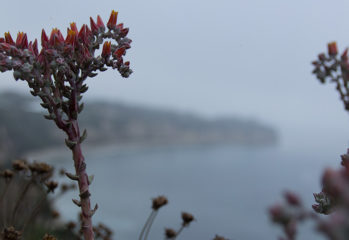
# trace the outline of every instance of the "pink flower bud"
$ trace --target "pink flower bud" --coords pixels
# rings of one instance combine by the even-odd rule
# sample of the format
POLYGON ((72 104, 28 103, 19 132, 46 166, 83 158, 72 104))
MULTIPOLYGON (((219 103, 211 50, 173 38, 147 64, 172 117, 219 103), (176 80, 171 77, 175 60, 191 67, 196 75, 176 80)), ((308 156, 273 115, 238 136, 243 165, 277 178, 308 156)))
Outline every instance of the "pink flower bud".
POLYGON ((301 204, 301 202, 299 198, 295 193, 289 192, 285 192, 284 195, 287 202, 291 205, 296 206, 300 206, 301 204))

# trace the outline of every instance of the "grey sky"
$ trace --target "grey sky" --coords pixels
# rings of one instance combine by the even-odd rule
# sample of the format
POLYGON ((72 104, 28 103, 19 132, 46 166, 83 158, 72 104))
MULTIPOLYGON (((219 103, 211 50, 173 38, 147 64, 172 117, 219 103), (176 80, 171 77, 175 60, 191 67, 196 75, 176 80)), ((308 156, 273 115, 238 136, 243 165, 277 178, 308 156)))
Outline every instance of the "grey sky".
MULTIPOLYGON (((10 31, 14 36, 20 30, 28 33, 29 39, 40 38, 41 28, 50 31, 54 27, 60 28, 64 34, 70 22, 75 21, 79 27, 84 23, 89 23, 89 16, 96 17, 98 13, 106 22, 112 9, 119 11, 118 21, 130 28, 129 37, 133 40, 132 47, 126 56, 135 72, 129 79, 122 79, 117 72, 108 71, 89 81, 90 89, 85 99, 100 98, 115 99, 133 103, 199 113, 207 116, 234 115, 256 118, 275 125, 282 130, 285 136, 297 138, 298 132, 307 133, 313 137, 319 138, 324 145, 335 141, 345 144, 349 131, 349 115, 343 111, 343 107, 333 86, 321 86, 311 73, 312 67, 310 63, 320 51, 326 51, 326 44, 330 41, 336 40, 341 50, 349 44, 349 2, 345 0, 249 0, 218 0, 214 1, 192 0, 141 0, 113 1, 109 0, 89 1, 67 0, 55 1, 43 0, 21 1, 12 0, 2 4, 2 13, 0 17, 0 33, 10 31)), ((27 91, 24 83, 15 82, 10 74, 0 74, 0 89, 19 89, 27 91)))

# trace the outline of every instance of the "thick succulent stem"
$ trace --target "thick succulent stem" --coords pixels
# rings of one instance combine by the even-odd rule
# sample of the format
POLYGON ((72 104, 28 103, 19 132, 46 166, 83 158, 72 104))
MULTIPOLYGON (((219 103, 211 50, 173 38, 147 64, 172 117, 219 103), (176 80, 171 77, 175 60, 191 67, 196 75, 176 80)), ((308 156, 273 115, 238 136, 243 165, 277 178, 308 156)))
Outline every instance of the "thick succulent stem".
POLYGON ((82 209, 82 229, 85 240, 93 240, 94 236, 91 218, 98 206, 91 210, 89 188, 90 180, 86 172, 86 166, 81 149, 81 143, 86 137, 86 131, 81 136, 78 124, 78 114, 82 111, 83 105, 80 101, 83 93, 87 91, 88 87, 84 82, 87 78, 96 76, 98 71, 106 71, 106 67, 117 68, 122 77, 128 77, 133 71, 129 68, 130 62, 122 60, 126 50, 130 48, 131 40, 127 38, 128 28, 124 28, 122 24, 117 24, 117 12, 112 11, 107 27, 107 31, 99 15, 96 23, 90 17, 91 29, 84 24, 79 32, 75 23, 71 23, 66 39, 58 29, 53 29, 49 38, 42 30, 41 41, 42 49, 38 50, 37 40, 28 42, 26 33, 19 33, 15 42, 9 33, 5 33, 5 37, 0 39, 0 72, 13 70, 14 79, 27 81, 33 96, 39 96, 42 101, 41 106, 47 110, 49 114, 44 117, 54 121, 59 129, 63 130, 67 134, 66 145, 72 150, 75 169, 75 175, 69 173, 65 174, 74 181, 78 181, 80 196, 80 201, 75 199, 72 201, 82 209), (113 44, 109 41, 104 42, 101 55, 96 56, 95 51, 106 39, 115 40, 113 44))
MULTIPOLYGON (((83 154, 82 155, 81 145, 79 142, 79 136, 69 140, 76 142, 76 143, 72 149, 74 163, 76 174, 78 177, 78 183, 80 195, 81 210, 82 216, 82 229, 85 240, 93 240, 94 236, 92 224, 91 206, 90 202, 89 181, 88 176, 86 172, 86 166, 83 154)), ((74 126, 75 132, 79 135, 79 129, 78 125, 77 120, 73 120, 72 125, 74 126)))

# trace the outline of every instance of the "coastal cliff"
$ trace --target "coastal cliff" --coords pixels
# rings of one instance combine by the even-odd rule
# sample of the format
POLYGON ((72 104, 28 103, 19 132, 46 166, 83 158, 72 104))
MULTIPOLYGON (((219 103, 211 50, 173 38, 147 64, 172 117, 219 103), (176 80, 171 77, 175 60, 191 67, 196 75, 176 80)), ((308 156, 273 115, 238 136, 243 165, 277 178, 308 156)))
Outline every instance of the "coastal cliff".
MULTIPOLYGON (((172 111, 158 110, 150 108, 103 101, 87 102, 85 109, 79 117, 81 129, 86 128, 88 132, 88 144, 118 143, 127 144, 204 144, 226 143, 236 145, 245 145, 252 146, 269 145, 277 143, 278 138, 276 129, 253 120, 235 118, 237 117, 210 119, 204 118, 197 115, 180 113, 172 111)), ((44 119, 38 102, 36 98, 11 92, 0 93, 0 158, 7 153, 11 155, 20 156, 29 151, 39 150, 55 146, 64 146, 64 135, 55 127, 53 122, 44 119)))

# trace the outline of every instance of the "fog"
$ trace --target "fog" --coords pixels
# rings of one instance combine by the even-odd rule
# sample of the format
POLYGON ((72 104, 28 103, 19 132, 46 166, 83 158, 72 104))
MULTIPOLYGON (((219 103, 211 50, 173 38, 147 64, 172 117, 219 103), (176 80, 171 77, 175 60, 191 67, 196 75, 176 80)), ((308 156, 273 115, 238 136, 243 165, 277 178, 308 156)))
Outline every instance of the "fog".
MULTIPOLYGON (((90 88, 85 99, 104 98, 161 108, 196 113, 209 117, 228 115, 254 118, 270 124, 279 129, 284 147, 291 148, 296 145, 305 149, 336 146, 344 151, 347 143, 349 116, 345 112, 333 85, 322 86, 311 73, 312 69, 311 63, 321 51, 326 51, 326 43, 336 40, 341 51, 349 44, 348 25, 348 1, 340 0, 327 1, 323 0, 293 1, 267 0, 263 1, 255 0, 246 1, 222 0, 212 1, 156 0, 112 1, 108 0, 92 1, 49 1, 38 0, 34 1, 9 1, 2 5, 0 32, 10 31, 14 36, 20 31, 28 32, 28 39, 40 38, 41 28, 50 31, 54 27, 60 28, 64 33, 70 22, 75 21, 79 27, 84 23, 89 23, 89 17, 100 14, 106 22, 112 9, 119 11, 118 21, 130 28, 129 37, 134 41, 125 59, 130 60, 134 73, 129 79, 122 79, 116 71, 107 71, 88 81, 90 88)), ((27 93, 26 83, 13 81, 10 73, 0 75, 0 90, 13 89, 27 93)))

